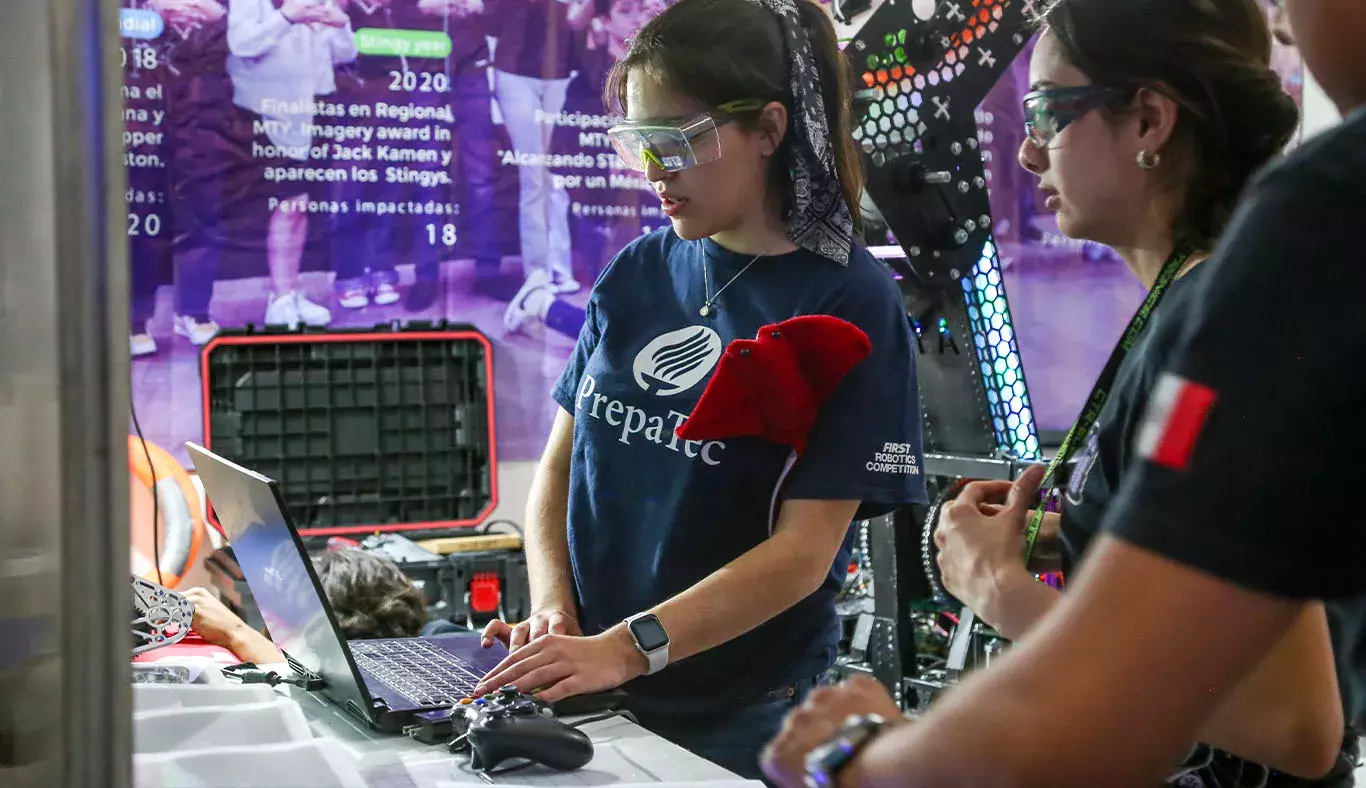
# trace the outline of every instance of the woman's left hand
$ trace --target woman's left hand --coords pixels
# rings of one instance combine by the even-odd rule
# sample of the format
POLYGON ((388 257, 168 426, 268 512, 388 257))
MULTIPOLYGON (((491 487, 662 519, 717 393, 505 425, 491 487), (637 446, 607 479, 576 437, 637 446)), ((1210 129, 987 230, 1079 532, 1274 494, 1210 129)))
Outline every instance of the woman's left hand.
POLYGON ((547 702, 554 702, 571 696, 613 689, 646 672, 648 665, 646 658, 636 649, 634 641, 623 625, 619 625, 599 635, 584 637, 561 635, 547 635, 531 642, 511 653, 480 682, 475 694, 483 694, 511 684, 528 693, 534 692, 538 698, 547 702))
MULTIPOLYGON (((1005 482, 973 483, 962 496, 944 507, 934 533, 935 542, 939 550, 937 559, 945 589, 979 615, 990 609, 1004 573, 1026 572, 1023 562, 1024 532, 1026 525, 1027 506, 1013 505, 1022 485, 1005 482), (1008 494, 1013 498, 1001 508, 975 499, 1003 497, 1008 494)), ((1026 485, 1031 484, 1027 477, 1039 475, 1039 471, 1030 469, 1021 480, 1026 485)), ((1031 482, 1036 489, 1039 480, 1035 477, 1031 482)))

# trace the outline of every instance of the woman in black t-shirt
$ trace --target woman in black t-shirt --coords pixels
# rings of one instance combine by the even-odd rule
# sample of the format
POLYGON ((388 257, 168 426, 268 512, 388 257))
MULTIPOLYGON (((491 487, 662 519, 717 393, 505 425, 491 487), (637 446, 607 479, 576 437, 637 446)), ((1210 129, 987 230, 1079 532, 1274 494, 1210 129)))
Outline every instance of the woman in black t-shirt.
MULTIPOLYGON (((1271 39, 1265 15, 1254 0, 1061 0, 1041 16, 1043 32, 1031 61, 1031 92, 1024 99, 1028 137, 1019 152, 1021 166, 1035 174, 1063 233, 1114 247, 1151 293, 1130 328, 1141 332, 1125 353, 1119 350, 1096 388, 1105 399, 1096 416, 1078 423, 1065 443, 1055 483, 1061 498, 1061 513, 1042 516, 1042 540, 1058 542, 1065 574, 1082 558, 1131 460, 1142 407, 1171 350, 1154 327, 1198 291, 1194 284, 1249 176, 1281 151, 1296 129, 1298 112, 1269 65, 1271 39)), ((1266 767, 1204 746, 1194 749, 1189 767, 1170 779, 1172 785, 1350 786, 1353 756, 1342 753, 1342 717, 1323 608, 1311 603, 1282 641, 1205 725, 1201 735, 1215 746, 1270 764, 1266 767)), ((935 533, 944 587, 1007 638, 1020 639, 1058 600, 1058 591, 1037 581, 1020 559, 1023 534, 955 528, 943 520, 935 533)))

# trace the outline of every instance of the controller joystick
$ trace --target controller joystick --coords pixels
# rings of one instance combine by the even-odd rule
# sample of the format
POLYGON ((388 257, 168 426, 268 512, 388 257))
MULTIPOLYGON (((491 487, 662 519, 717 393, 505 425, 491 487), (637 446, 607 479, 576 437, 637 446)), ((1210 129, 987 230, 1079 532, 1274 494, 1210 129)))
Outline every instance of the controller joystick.
POLYGON ((485 704, 474 707, 467 731, 467 742, 471 752, 471 767, 477 771, 492 771, 508 760, 523 759, 560 771, 569 771, 581 768, 592 760, 594 753, 592 742, 585 733, 558 720, 543 703, 513 687, 504 687, 494 694, 484 698, 485 704))

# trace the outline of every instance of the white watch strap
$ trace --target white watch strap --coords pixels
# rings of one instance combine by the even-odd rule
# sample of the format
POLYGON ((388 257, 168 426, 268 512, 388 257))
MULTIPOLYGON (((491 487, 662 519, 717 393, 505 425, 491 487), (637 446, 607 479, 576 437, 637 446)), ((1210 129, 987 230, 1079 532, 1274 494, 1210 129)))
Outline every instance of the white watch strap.
POLYGON ((656 673, 664 669, 669 664, 668 643, 652 652, 644 653, 648 662, 647 676, 656 673))
POLYGON ((631 626, 633 622, 650 614, 646 613, 639 613, 627 618, 624 622, 638 651, 646 657, 648 666, 646 675, 651 675, 664 669, 669 663, 669 646, 667 642, 661 647, 652 651, 644 651, 631 626))

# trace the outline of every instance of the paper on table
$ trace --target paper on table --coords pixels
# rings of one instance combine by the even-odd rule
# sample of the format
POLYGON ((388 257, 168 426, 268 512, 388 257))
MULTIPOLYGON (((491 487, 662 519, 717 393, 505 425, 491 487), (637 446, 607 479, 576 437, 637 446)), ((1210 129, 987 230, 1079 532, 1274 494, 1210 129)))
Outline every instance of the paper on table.
POLYGON ((133 760, 134 788, 217 788, 224 785, 243 786, 289 786, 293 788, 369 788, 356 767, 355 761, 338 741, 322 739, 245 747, 225 747, 149 755, 136 755, 133 760))

